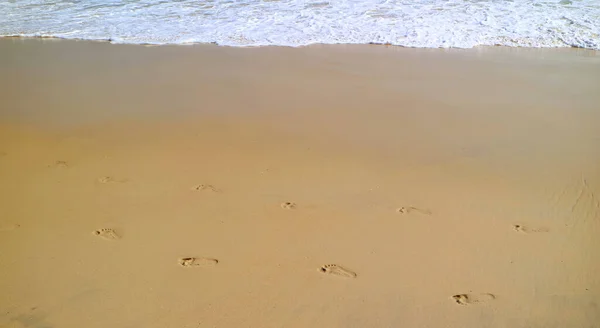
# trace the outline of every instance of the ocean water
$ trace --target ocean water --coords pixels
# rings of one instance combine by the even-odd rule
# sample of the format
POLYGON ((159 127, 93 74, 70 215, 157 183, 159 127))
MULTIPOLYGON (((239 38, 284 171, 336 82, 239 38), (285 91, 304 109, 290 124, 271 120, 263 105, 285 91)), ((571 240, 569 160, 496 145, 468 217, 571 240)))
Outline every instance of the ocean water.
POLYGON ((214 43, 227 46, 301 46, 318 43, 329 44, 345 43, 350 44, 385 43, 411 47, 449 47, 468 48, 480 45, 497 45, 531 47, 578 47, 600 50, 600 0, 342 0, 320 1, 281 0, 57 0, 0 0, 0 36, 55 37, 73 39, 106 40, 116 43, 165 44, 214 43))

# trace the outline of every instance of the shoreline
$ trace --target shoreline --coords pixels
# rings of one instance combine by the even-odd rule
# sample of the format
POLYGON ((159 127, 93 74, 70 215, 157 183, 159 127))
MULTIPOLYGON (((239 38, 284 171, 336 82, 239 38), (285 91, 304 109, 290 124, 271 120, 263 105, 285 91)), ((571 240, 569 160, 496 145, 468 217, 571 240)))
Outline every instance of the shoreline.
POLYGON ((220 45, 216 42, 204 43, 200 42, 159 44, 149 43, 113 43, 112 38, 104 39, 91 39, 67 38, 52 36, 31 36, 8 35, 4 36, 0 36, 0 39, 45 40, 70 41, 81 42, 92 42, 107 43, 115 45, 126 45, 150 47, 163 46, 215 46, 227 48, 239 48, 246 49, 267 48, 271 47, 276 48, 301 48, 325 46, 375 46, 394 47, 410 49, 448 50, 462 50, 483 49, 492 48, 490 49, 501 48, 532 50, 536 49, 545 50, 566 50, 589 51, 591 55, 600 55, 600 49, 595 49, 576 46, 552 47, 531 47, 519 46, 515 47, 498 44, 496 45, 478 45, 470 48, 450 47, 413 47, 388 43, 381 43, 371 42, 362 44, 354 43, 316 43, 305 45, 295 46, 277 45, 255 46, 240 46, 220 45))

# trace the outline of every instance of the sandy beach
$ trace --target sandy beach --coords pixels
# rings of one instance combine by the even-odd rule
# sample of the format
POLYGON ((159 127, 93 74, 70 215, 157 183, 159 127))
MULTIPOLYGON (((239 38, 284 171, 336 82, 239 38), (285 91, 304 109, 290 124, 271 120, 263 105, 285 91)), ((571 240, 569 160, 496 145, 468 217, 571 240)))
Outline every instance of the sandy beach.
POLYGON ((485 47, 466 50, 416 49, 369 45, 239 48, 205 45, 156 47, 47 39, 2 38, 0 48, 0 328, 94 328, 303 327, 600 328, 600 53, 592 50, 485 47))

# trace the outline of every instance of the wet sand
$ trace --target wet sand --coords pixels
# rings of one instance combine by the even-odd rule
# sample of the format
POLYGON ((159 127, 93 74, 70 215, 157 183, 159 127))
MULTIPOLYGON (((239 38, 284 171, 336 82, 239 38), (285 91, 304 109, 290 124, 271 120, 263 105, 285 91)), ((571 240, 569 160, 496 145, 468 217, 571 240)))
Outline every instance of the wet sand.
POLYGON ((528 49, 482 48, 468 50, 410 49, 380 46, 314 46, 303 48, 229 48, 213 46, 152 47, 55 40, 28 40, 0 38, 0 327, 20 328, 81 327, 433 327, 597 327, 600 317, 600 178, 600 57, 597 52, 568 49, 528 49))

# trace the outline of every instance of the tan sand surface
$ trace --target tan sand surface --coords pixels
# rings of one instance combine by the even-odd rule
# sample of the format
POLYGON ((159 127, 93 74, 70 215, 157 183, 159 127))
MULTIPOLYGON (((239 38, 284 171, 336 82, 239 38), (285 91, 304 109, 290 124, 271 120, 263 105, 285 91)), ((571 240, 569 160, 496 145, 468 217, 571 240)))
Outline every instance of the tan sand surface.
POLYGON ((600 55, 593 51, 486 48, 466 50, 429 50, 374 46, 317 46, 302 48, 228 48, 212 46, 147 47, 71 41, 0 39, 0 327, 35 328, 359 327, 562 328, 600 327, 600 55))

